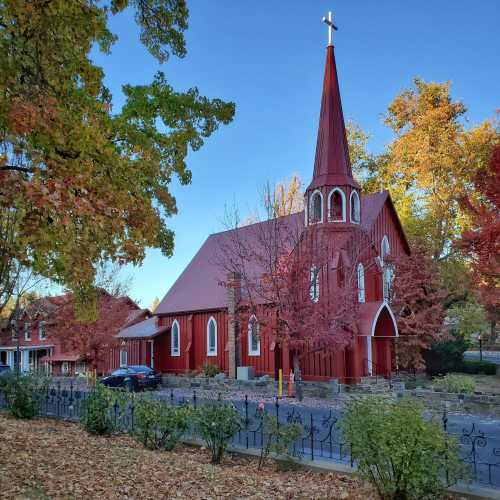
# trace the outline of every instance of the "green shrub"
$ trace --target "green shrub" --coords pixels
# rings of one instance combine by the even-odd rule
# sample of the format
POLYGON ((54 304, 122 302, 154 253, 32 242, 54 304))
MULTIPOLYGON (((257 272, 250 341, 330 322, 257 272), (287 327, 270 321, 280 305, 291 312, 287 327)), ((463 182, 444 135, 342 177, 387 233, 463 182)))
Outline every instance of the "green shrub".
POLYGON ((202 373, 205 377, 209 378, 213 377, 219 373, 220 373, 220 370, 218 366, 214 364, 206 363, 205 363, 202 368, 202 373))
POLYGON ((114 391, 97 382, 94 388, 82 402, 80 416, 80 420, 84 427, 90 434, 101 435, 109 434, 118 428, 119 417, 121 416, 122 410, 126 408, 128 396, 124 393, 119 391, 114 391))
POLYGON ((48 378, 32 375, 23 375, 9 374, 3 375, 0 379, 0 389, 4 394, 9 413, 16 418, 25 419, 30 419, 36 416, 45 397, 48 385, 48 378))
POLYGON ((469 348, 469 343, 459 336, 453 336, 451 340, 448 340, 434 343, 431 347, 431 349, 423 351, 423 355, 426 367, 426 372, 432 376, 440 374, 444 374, 451 372, 460 371, 463 364, 463 354, 469 348))
POLYGON ((262 422, 262 437, 261 450, 258 467, 260 470, 271 453, 274 455, 277 461, 278 465, 281 469, 288 468, 294 463, 293 458, 301 458, 297 453, 293 454, 295 442, 303 436, 303 427, 297 423, 288 423, 278 422, 277 418, 264 411, 261 416, 262 422))
POLYGON ((486 375, 496 375, 497 365, 493 363, 485 361, 473 360, 464 360, 464 361, 459 371, 468 374, 478 374, 482 373, 486 375))
POLYGON ((205 442, 211 453, 211 462, 214 464, 219 464, 226 449, 228 444, 241 427, 241 419, 235 407, 231 404, 219 400, 217 401, 210 401, 197 409, 194 414, 194 422, 196 431, 205 442))
POLYGON ((137 401, 135 406, 134 413, 135 422, 134 429, 134 433, 136 437, 146 448, 156 450, 162 449, 171 451, 179 441, 184 433, 188 430, 188 420, 192 410, 186 406, 177 407, 169 406, 157 400, 146 399, 142 398, 137 401))
POLYGON ((451 393, 472 393, 475 391, 476 387, 475 381, 470 377, 464 375, 452 374, 448 374, 443 377, 438 377, 433 380, 433 389, 451 393))
POLYGON ((463 474, 464 466, 459 456, 459 445, 455 438, 446 434, 438 422, 425 420, 422 415, 423 409, 418 403, 405 399, 395 402, 375 397, 354 401, 349 405, 341 423, 341 427, 344 438, 351 447, 352 456, 357 461, 360 474, 374 485, 381 499, 388 500, 438 499, 445 486, 444 479, 448 476, 449 484, 454 483, 463 474))

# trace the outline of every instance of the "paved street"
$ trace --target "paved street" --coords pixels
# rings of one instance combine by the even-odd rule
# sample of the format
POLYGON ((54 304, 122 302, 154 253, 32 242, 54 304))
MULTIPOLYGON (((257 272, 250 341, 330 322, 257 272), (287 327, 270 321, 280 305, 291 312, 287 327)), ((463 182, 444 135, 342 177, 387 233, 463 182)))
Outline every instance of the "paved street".
MULTIPOLYGON (((500 365, 500 351, 482 351, 482 360, 486 361, 500 365)), ((464 354, 464 358, 470 360, 480 360, 480 355, 479 351, 466 351, 464 354)))

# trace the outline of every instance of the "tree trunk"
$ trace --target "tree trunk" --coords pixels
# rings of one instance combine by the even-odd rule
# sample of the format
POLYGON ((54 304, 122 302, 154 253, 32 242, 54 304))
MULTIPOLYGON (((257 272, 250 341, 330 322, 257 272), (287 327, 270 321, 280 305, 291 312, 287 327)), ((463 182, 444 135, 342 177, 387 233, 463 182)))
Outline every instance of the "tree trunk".
POLYGON ((301 401, 303 400, 302 383, 301 379, 300 364, 300 359, 298 353, 294 350, 293 357, 294 382, 295 383, 296 393, 298 400, 301 401))
POLYGON ((492 319, 490 323, 490 345, 493 346, 496 342, 497 338, 497 334, 496 327, 497 323, 495 319, 492 319))

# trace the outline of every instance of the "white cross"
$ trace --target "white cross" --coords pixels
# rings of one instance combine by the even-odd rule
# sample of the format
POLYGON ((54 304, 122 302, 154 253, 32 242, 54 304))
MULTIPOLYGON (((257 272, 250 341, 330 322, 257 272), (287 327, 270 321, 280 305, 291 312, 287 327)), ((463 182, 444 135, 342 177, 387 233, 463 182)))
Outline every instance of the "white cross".
POLYGON ((324 16, 322 19, 323 22, 328 25, 328 46, 332 46, 333 44, 333 30, 338 30, 338 28, 333 24, 332 17, 332 13, 330 10, 328 13, 328 17, 324 16))

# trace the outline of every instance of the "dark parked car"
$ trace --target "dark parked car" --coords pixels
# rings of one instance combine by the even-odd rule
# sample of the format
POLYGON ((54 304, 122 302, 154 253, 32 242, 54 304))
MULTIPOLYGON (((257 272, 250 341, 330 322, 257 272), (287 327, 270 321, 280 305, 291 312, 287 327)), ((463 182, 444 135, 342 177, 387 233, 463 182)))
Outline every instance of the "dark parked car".
POLYGON ((122 388, 131 391, 137 391, 148 388, 156 389, 161 383, 161 375, 150 367, 144 366, 125 366, 114 371, 109 375, 100 380, 103 385, 112 388, 122 388))

